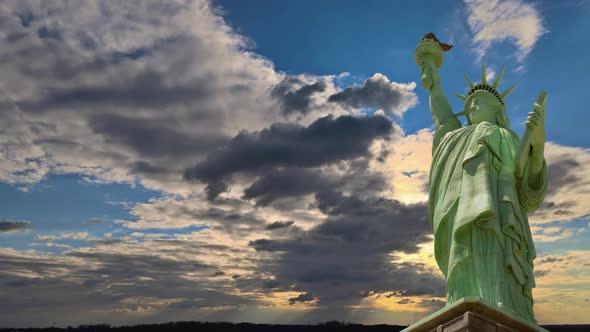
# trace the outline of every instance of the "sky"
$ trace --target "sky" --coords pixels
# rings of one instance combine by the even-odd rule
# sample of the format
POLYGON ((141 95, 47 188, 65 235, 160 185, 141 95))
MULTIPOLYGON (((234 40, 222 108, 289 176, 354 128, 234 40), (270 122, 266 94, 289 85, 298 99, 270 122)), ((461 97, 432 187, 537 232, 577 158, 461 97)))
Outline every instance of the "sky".
POLYGON ((522 136, 525 119, 541 90, 548 91, 545 150, 550 182, 543 206, 529 216, 536 247, 534 309, 540 324, 589 323, 590 297, 590 145, 587 88, 590 84, 585 52, 590 25, 590 1, 467 0, 463 1, 234 1, 49 1, 3 1, 0 5, 0 319, 0 327, 15 327, 107 323, 116 325, 187 320, 303 324, 335 320, 368 324, 409 324, 445 306, 444 279, 434 260, 427 197, 433 130, 426 91, 421 87, 413 54, 420 37, 432 30, 440 40, 454 45, 440 69, 442 85, 456 114, 462 110, 461 100, 452 96, 468 91, 463 73, 480 82, 482 61, 486 64, 488 81, 506 67, 499 91, 519 82, 506 101, 512 130, 522 136))

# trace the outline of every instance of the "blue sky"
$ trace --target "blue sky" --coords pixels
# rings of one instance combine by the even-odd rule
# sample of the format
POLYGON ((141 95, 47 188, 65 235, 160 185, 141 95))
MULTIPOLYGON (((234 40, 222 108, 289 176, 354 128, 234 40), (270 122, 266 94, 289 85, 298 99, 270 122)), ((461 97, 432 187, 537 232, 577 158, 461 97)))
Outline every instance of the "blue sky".
POLYGON ((454 45, 441 68, 442 85, 456 113, 463 105, 453 94, 468 91, 463 72, 479 82, 483 59, 492 78, 506 65, 500 91, 519 83, 506 102, 512 129, 522 135, 526 116, 541 90, 548 91, 546 154, 550 187, 543 206, 529 217, 538 254, 535 313, 541 323, 589 323, 583 314, 590 297, 590 240, 590 140, 585 88, 590 85, 584 54, 590 28, 588 1, 299 1, 191 1, 124 3, 92 1, 78 7, 59 1, 42 2, 14 1, 0 9, 0 181, 0 291, 12 299, 0 305, 0 326, 63 325, 102 322, 121 324, 183 320, 218 320, 278 323, 311 323, 333 319, 371 324, 405 324, 410 314, 414 321, 444 306, 444 281, 434 261, 427 212, 427 187, 433 132, 426 91, 420 86, 418 69, 413 58, 415 45, 430 30, 443 41, 454 45), (35 294, 35 307, 25 299, 35 294))

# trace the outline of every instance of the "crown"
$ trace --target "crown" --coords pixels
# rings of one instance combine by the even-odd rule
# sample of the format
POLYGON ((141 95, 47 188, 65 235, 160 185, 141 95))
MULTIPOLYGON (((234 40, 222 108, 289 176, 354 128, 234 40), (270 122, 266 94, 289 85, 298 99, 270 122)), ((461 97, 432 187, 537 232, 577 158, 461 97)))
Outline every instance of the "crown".
POLYGON ((486 70, 485 63, 482 62, 482 79, 480 83, 474 85, 470 78, 465 73, 464 76, 470 88, 467 95, 454 94, 460 99, 465 100, 471 95, 477 91, 485 91, 495 96, 503 107, 505 105, 504 98, 515 88, 518 83, 513 84, 510 88, 501 94, 497 89, 506 67, 503 67, 501 71, 495 80, 491 85, 486 81, 486 70))

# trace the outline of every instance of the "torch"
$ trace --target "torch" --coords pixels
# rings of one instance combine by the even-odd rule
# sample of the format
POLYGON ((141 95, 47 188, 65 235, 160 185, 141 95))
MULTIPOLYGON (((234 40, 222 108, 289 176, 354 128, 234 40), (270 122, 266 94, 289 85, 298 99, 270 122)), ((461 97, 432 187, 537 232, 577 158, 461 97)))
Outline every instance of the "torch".
POLYGON ((428 33, 422 38, 417 47, 414 54, 415 60, 421 70, 422 77, 421 78, 421 84, 425 89, 430 90, 432 83, 432 78, 427 66, 424 64, 431 62, 439 69, 443 62, 443 51, 449 51, 453 46, 448 44, 442 43, 437 39, 433 32, 428 33))

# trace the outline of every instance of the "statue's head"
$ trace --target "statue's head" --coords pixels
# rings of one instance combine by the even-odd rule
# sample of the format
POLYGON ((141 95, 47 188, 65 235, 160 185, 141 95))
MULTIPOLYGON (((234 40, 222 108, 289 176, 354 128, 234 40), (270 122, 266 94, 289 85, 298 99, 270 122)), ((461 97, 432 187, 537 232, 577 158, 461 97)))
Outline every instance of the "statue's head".
POLYGON ((510 125, 508 117, 506 115, 504 98, 509 94, 516 85, 512 85, 508 90, 503 93, 498 92, 496 89, 500 81, 505 69, 503 68, 492 85, 486 82, 486 69, 484 64, 482 64, 482 81, 475 86, 466 74, 465 76, 470 88, 466 96, 460 95, 455 95, 464 101, 464 110, 457 115, 465 115, 469 124, 477 124, 486 121, 500 126, 508 129, 510 125))
POLYGON ((505 112, 505 108, 494 95, 485 91, 476 91, 466 98, 464 106, 464 113, 466 116, 469 124, 477 124, 486 121, 500 126, 505 128, 509 128, 510 124, 505 112))

